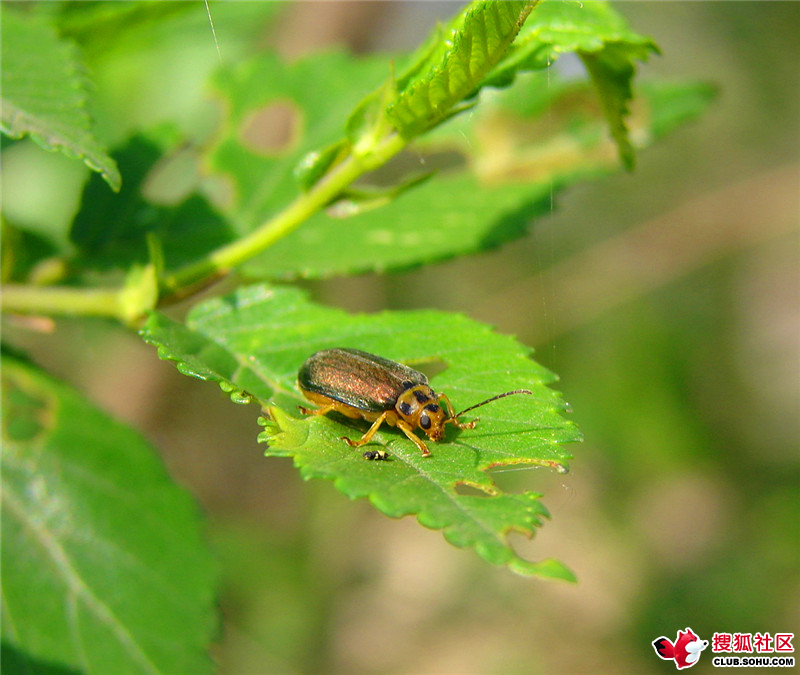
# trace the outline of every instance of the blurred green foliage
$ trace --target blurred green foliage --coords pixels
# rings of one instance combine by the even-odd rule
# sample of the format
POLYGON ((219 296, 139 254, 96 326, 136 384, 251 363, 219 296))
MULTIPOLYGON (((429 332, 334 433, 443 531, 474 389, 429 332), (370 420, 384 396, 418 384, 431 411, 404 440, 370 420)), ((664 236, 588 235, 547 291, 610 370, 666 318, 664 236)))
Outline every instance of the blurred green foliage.
MULTIPOLYGON (((558 211, 537 220, 529 237, 491 253, 407 273, 305 283, 316 299, 356 310, 428 306, 463 311, 539 347, 538 359, 556 371, 587 440, 567 477, 530 470, 498 473, 493 477, 508 490, 542 489, 560 527, 542 531, 536 546, 568 562, 582 582, 574 588, 537 584, 482 566, 406 520, 387 524, 364 503, 345 504, 326 483, 303 485, 288 463, 265 462, 253 436, 252 414, 181 377, 120 329, 59 321, 55 336, 41 337, 7 325, 4 337, 145 432, 162 449, 172 474, 197 494, 209 516, 209 533, 223 564, 223 633, 214 655, 222 672, 613 672, 654 670, 651 640, 690 625, 705 640, 714 631, 792 631, 800 619, 796 599, 800 593, 799 463, 797 186, 800 4, 794 3, 623 3, 619 8, 639 31, 654 37, 664 54, 644 70, 648 75, 713 80, 724 93, 710 115, 640 156, 636 173, 577 188, 558 197, 558 211), (591 256, 610 244, 621 257, 591 256), (634 234, 644 232, 646 245, 633 248, 634 234), (183 403, 166 413, 163 400, 183 403)), ((149 126, 171 118, 198 137, 210 137, 218 111, 203 97, 202 84, 217 58, 203 7, 180 2, 181 9, 149 31, 119 30, 110 44, 81 40, 99 88, 99 133, 112 145, 131 133, 113 122, 149 126)), ((76 190, 86 178, 86 169, 23 142, 3 140, 4 215, 38 233, 64 232, 77 207, 76 190), (28 194, 44 170, 54 175, 49 195, 28 194)), ((300 5, 274 23, 275 4, 211 3, 223 57, 233 61, 271 41, 312 46, 329 15, 300 5)), ((419 39, 410 16, 434 10, 388 2, 382 21, 407 28, 408 47, 419 39)), ((351 23, 359 16, 352 4, 338 9, 351 23)), ((711 672, 707 652, 693 672, 711 672)))

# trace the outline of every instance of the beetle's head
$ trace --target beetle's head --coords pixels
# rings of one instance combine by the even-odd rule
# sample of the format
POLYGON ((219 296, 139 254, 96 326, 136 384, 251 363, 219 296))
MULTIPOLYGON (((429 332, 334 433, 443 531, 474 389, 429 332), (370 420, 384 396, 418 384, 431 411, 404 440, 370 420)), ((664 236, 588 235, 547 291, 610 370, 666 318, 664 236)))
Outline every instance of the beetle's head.
POLYGON ((438 441, 442 439, 444 432, 444 426, 448 419, 448 415, 438 403, 437 396, 430 386, 423 384, 419 384, 410 387, 402 392, 398 398, 395 407, 400 417, 414 428, 420 427, 432 441, 438 441))

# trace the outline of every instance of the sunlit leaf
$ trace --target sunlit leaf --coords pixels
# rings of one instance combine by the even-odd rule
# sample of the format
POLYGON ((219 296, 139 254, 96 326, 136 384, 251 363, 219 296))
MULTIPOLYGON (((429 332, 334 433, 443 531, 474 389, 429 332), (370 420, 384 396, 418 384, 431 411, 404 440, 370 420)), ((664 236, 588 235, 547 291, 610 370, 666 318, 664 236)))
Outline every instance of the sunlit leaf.
POLYGON ((575 427, 562 416, 565 407, 559 395, 548 387, 556 377, 529 358, 529 349, 463 316, 427 311, 353 315, 312 304, 297 290, 255 285, 193 308, 184 326, 158 314, 152 315, 142 333, 145 340, 159 347, 159 356, 175 361, 182 371, 219 384, 227 391, 251 396, 267 408, 270 418, 262 439, 268 442, 268 455, 292 456, 304 477, 333 479, 337 488, 349 497, 367 497, 379 510, 393 517, 414 514, 424 526, 441 530, 453 545, 473 548, 490 563, 506 565, 518 573, 572 578, 562 564, 549 560, 535 564, 518 556, 506 539, 511 530, 531 536, 547 514, 536 493, 503 494, 485 470, 506 465, 533 465, 565 470, 569 455, 562 444, 580 439, 575 427), (441 443, 431 443, 432 456, 427 458, 401 433, 388 427, 377 432, 373 442, 389 451, 389 462, 370 462, 339 439, 343 434, 356 439, 367 429, 363 424, 334 417, 303 417, 296 406, 305 402, 296 386, 297 371, 307 357, 317 350, 336 346, 354 347, 415 366, 439 362, 447 367, 430 382, 436 390, 446 392, 459 410, 508 389, 529 388, 533 396, 511 396, 481 408, 479 425, 473 430, 451 431, 441 443), (460 485, 477 489, 477 494, 463 494, 460 485))
POLYGON ((171 481, 150 446, 132 430, 110 419, 72 390, 19 359, 4 356, 2 374, 2 572, 2 639, 11 661, 2 665, 4 671, 16 662, 20 672, 53 672, 54 667, 84 673, 210 673, 212 669, 207 650, 215 628, 213 560, 201 540, 197 509, 187 495, 171 481))
POLYGON ((69 156, 82 159, 87 166, 100 173, 111 188, 118 192, 121 184, 121 178, 118 168, 94 134, 87 108, 88 90, 87 83, 75 50, 71 43, 58 37, 56 31, 41 20, 23 17, 15 11, 2 7, 2 68, 0 72, 0 90, 2 97, 0 129, 13 139, 28 135, 44 149, 59 151, 69 156))
MULTIPOLYGON (((519 87, 503 90, 468 117, 459 117, 419 140, 405 158, 407 167, 436 169, 430 180, 405 192, 384 207, 353 212, 348 218, 331 211, 317 213, 296 230, 244 266, 249 274, 276 279, 317 278, 371 271, 399 270, 489 249, 524 235, 554 208, 561 190, 582 181, 597 179, 620 170, 613 141, 609 140, 598 99, 587 82, 564 82, 552 74, 520 74, 519 87)), ((700 83, 644 84, 635 112, 628 121, 636 148, 644 149, 676 127, 700 115, 714 98, 714 88, 700 83)))
POLYGON ((439 123, 457 111, 456 105, 476 94, 486 76, 505 54, 536 2, 502 2, 486 1, 472 3, 444 29, 438 31, 438 38, 432 50, 425 46, 421 61, 412 65, 409 73, 399 79, 397 97, 388 105, 386 113, 400 133, 410 138, 439 123))

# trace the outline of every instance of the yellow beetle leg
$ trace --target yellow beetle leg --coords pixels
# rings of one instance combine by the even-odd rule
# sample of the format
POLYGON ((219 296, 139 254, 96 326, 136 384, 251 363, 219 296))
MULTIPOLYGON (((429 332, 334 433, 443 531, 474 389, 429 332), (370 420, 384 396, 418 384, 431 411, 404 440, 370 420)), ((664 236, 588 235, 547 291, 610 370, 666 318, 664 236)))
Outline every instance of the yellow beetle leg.
POLYGON ((354 441, 346 437, 342 437, 342 440, 346 441, 351 447, 359 447, 370 442, 372 437, 385 420, 389 411, 384 411, 375 421, 366 433, 358 441, 354 441))
POLYGON ((469 422, 465 423, 459 422, 456 417, 455 411, 449 399, 446 394, 440 393, 437 397, 440 403, 444 400, 448 413, 448 418, 444 423, 451 423, 455 426, 461 429, 473 429, 479 420, 477 418, 469 422))
POLYGON ((397 423, 397 427, 401 429, 405 434, 421 451, 423 456, 430 456, 430 451, 423 441, 416 436, 413 432, 413 428, 402 419, 398 419, 397 423))
POLYGON ((335 409, 335 404, 327 404, 320 408, 316 409, 312 409, 301 406, 297 406, 304 415, 325 415, 335 409))

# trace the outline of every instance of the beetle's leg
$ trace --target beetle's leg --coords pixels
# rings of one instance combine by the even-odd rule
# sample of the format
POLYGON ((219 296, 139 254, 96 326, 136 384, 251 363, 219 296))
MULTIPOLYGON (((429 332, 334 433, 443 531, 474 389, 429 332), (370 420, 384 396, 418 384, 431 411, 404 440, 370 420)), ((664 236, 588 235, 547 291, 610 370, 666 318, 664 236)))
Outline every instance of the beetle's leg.
POLYGON ((325 415, 335 409, 335 404, 329 404, 317 409, 312 409, 301 406, 297 406, 304 415, 325 415))
POLYGON ((444 402, 448 412, 448 417, 444 424, 451 423, 459 429, 473 429, 479 420, 477 418, 469 422, 463 423, 458 421, 452 404, 446 394, 440 393, 437 397, 440 403, 444 402))
POLYGON ((375 421, 365 434, 358 441, 354 441, 346 437, 342 437, 342 440, 346 441, 351 447, 359 447, 368 443, 369 443, 372 437, 381 425, 384 422, 389 411, 384 411, 375 421))
MULTIPOLYGON (((358 441, 354 441, 346 437, 341 438, 352 447, 359 447, 370 442, 371 439, 391 411, 386 411, 378 417, 367 432, 358 441)), ((431 454, 425 443, 414 434, 411 426, 407 424, 404 420, 398 419, 396 426, 402 430, 405 434, 420 450, 425 457, 431 454)))
POLYGON ((405 434, 421 451, 423 456, 428 456, 431 454, 426 444, 413 433, 413 428, 402 419, 398 419, 396 426, 402 430, 405 434))

